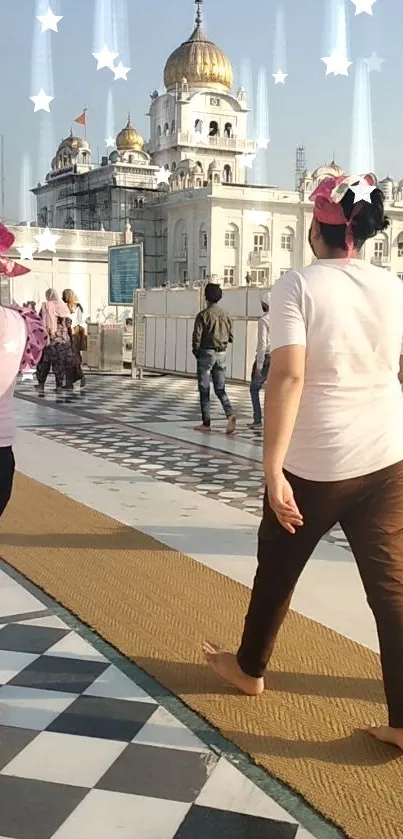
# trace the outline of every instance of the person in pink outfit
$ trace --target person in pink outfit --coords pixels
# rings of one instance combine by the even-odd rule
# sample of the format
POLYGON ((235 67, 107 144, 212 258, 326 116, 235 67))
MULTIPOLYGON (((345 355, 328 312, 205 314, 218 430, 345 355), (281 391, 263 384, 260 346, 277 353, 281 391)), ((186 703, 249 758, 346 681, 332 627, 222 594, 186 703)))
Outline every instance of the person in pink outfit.
POLYGON ((38 315, 30 309, 0 306, 0 517, 4 511, 11 496, 15 464, 12 446, 15 438, 16 426, 13 404, 14 389, 18 373, 27 371, 34 368, 41 356, 47 340, 46 332, 38 315))

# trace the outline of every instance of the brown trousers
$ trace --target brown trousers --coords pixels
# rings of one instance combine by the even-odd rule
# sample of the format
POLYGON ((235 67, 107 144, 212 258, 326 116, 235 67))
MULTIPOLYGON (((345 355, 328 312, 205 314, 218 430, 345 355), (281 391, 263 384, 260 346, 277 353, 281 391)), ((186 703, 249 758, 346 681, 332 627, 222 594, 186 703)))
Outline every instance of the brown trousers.
POLYGON ((304 518, 304 524, 293 536, 280 526, 265 496, 263 518, 259 531, 258 550, 258 566, 240 648, 237 657, 241 669, 250 676, 258 677, 262 676, 272 654, 277 635, 288 611, 294 589, 307 562, 321 538, 338 522, 346 535, 357 563, 369 605, 374 615, 379 637, 384 684, 389 714, 389 725, 403 729, 403 461, 392 466, 365 476, 336 482, 318 482, 305 480, 286 473, 287 478, 292 486, 296 502, 304 518))

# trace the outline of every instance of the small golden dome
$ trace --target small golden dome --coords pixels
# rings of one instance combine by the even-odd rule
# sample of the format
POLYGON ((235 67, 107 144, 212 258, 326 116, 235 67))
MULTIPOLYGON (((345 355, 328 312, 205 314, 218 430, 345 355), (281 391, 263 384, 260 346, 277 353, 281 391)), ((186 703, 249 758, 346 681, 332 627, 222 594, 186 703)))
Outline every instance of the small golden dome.
POLYGON ((129 115, 126 127, 116 136, 116 147, 118 151, 142 151, 144 146, 144 140, 134 127, 132 127, 129 115))
POLYGON ((201 11, 200 7, 203 0, 196 0, 198 7, 196 19, 196 26, 191 36, 174 51, 166 62, 164 73, 164 82, 167 90, 173 88, 185 78, 190 87, 213 89, 219 92, 229 93, 233 83, 233 73, 230 61, 216 45, 207 39, 204 31, 201 11))
POLYGON ((63 149, 69 149, 73 151, 77 151, 82 148, 88 149, 89 147, 88 141, 83 138, 79 138, 74 136, 71 129, 71 132, 69 136, 61 141, 57 151, 59 152, 63 149))

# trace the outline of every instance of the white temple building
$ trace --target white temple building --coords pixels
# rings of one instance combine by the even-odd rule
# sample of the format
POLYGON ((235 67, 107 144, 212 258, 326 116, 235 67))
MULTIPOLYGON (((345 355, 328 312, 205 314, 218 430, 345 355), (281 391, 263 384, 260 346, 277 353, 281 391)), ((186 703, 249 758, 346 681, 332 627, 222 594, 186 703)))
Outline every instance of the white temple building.
MULTIPOLYGON (((233 92, 233 74, 230 61, 205 33, 202 12, 203 0, 196 0, 197 11, 194 32, 168 57, 164 72, 165 92, 151 94, 149 111, 150 135, 147 144, 132 124, 131 117, 116 138, 116 149, 98 165, 92 162, 88 141, 69 135, 59 146, 45 182, 35 188, 38 226, 72 230, 122 232, 129 221, 135 240, 144 243, 145 281, 146 286, 181 285, 211 277, 229 285, 259 284, 270 285, 286 270, 311 261, 312 257, 307 238, 313 209, 308 197, 320 179, 342 171, 334 161, 302 175, 298 190, 286 190, 273 186, 247 183, 259 142, 247 135, 248 98, 243 87, 233 92), (159 182, 162 167, 170 173, 167 185, 159 182)), ((387 178, 381 184, 387 199, 387 212, 391 219, 391 229, 367 243, 363 256, 403 276, 403 184, 387 178)))

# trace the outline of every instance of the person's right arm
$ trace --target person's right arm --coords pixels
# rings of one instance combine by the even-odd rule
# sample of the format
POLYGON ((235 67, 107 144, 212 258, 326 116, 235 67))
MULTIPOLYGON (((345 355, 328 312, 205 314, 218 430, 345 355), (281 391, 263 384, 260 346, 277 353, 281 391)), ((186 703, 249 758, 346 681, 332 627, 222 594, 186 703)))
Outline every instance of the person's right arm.
POLYGON ((203 333, 204 324, 203 323, 202 313, 199 313, 195 320, 192 339, 192 349, 193 355, 197 358, 201 348, 201 344, 203 333))
POLYGON ((263 368, 265 358, 267 350, 266 349, 267 342, 266 339, 266 325, 263 318, 261 317, 258 323, 257 349, 256 356, 256 373, 260 374, 263 368))

